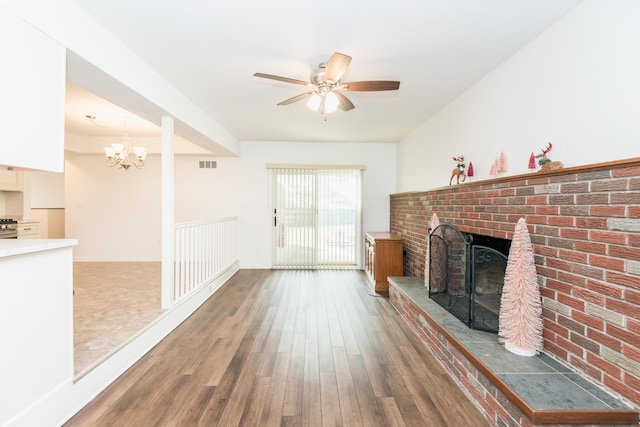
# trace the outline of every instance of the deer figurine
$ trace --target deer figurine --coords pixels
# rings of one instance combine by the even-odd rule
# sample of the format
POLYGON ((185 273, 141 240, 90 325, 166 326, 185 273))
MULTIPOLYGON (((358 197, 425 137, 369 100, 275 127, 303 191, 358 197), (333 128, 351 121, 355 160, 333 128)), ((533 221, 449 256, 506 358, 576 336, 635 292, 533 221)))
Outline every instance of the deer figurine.
POLYGON ((542 153, 535 156, 538 160, 539 165, 541 166, 540 171, 548 171, 560 169, 564 167, 562 163, 558 161, 552 161, 546 156, 551 150, 553 146, 551 142, 549 142, 547 147, 542 149, 542 153))
POLYGON ((452 170, 452 172, 449 185, 451 185, 453 178, 456 177, 457 179, 457 184, 461 183, 460 182, 460 177, 462 177, 462 182, 464 182, 466 178, 465 169, 466 166, 464 162, 464 156, 459 156, 457 157, 453 157, 453 160, 457 162, 457 163, 456 167, 452 170))

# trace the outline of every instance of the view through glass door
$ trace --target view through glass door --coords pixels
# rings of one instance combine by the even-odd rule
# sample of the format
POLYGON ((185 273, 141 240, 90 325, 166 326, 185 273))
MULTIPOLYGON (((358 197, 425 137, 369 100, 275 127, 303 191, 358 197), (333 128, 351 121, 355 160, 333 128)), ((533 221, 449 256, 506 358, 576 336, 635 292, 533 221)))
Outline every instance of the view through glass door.
POLYGON ((278 168, 273 170, 273 210, 272 214, 273 242, 273 268, 288 269, 354 269, 358 267, 358 254, 360 250, 361 220, 361 169, 348 169, 278 168))

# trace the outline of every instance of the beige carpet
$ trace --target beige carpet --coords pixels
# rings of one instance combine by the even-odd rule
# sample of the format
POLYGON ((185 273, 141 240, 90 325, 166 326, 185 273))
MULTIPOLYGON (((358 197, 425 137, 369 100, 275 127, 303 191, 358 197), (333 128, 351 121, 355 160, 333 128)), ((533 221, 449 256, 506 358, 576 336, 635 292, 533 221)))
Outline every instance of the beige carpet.
POLYGON ((92 367, 125 343, 162 314, 161 303, 161 262, 75 262, 73 278, 74 282, 74 353, 75 375, 92 367))

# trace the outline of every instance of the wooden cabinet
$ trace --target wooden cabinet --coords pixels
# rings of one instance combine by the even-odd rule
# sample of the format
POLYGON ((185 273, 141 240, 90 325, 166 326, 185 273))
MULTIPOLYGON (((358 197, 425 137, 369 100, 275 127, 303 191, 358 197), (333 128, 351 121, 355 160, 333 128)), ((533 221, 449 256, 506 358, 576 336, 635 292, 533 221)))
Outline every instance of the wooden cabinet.
POLYGON ((40 226, 39 222, 19 222, 17 227, 18 239, 36 239, 40 238, 40 226))
POLYGON ((23 183, 23 172, 14 171, 8 170, 0 170, 0 191, 23 191, 24 186, 23 183))
POLYGON ((369 232, 365 234, 365 270, 375 292, 386 294, 388 293, 388 283, 387 278, 390 276, 403 276, 403 242, 401 237, 390 233, 376 232, 369 232))
POLYGON ((48 209, 35 209, 31 208, 31 219, 35 221, 39 224, 39 230, 40 238, 47 239, 65 239, 65 210, 60 208, 48 209))

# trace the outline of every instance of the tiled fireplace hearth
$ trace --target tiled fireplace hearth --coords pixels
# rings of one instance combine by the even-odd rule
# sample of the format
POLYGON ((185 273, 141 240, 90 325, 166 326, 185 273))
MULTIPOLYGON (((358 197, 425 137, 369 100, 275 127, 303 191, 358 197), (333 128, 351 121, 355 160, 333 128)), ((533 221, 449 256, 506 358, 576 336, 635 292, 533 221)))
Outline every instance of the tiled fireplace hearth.
POLYGON ((518 219, 524 217, 529 227, 543 300, 544 338, 545 352, 567 362, 574 370, 640 409, 640 158, 625 161, 571 168, 550 172, 504 177, 475 183, 469 182, 428 191, 396 194, 391 196, 391 232, 401 235, 404 242, 404 276, 424 276, 426 238, 431 216, 435 212, 442 223, 453 224, 464 232, 511 240, 518 219))

